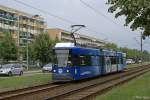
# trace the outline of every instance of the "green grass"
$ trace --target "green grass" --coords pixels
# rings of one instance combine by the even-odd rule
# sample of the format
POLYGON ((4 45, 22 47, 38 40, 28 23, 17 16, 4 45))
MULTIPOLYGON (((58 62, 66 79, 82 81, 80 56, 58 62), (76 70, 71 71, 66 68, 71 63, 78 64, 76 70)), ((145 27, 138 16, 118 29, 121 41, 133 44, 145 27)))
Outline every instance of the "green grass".
POLYGON ((47 83, 51 81, 51 74, 49 73, 40 73, 42 74, 38 74, 27 76, 20 76, 22 77, 18 76, 8 77, 2 77, 1 75, 0 80, 0 91, 5 91, 17 89, 26 87, 38 85, 47 83))
POLYGON ((145 74, 123 85, 112 89, 112 90, 101 96, 99 96, 95 99, 98 100, 150 100, 150 72, 149 72, 145 74))
MULTIPOLYGON (((126 68, 129 68, 141 66, 142 65, 140 64, 130 64, 126 66, 128 67, 126 68)), ((143 65, 145 65, 150 64, 150 62, 146 62, 142 64, 143 65)))
POLYGON ((34 71, 43 69, 40 67, 29 67, 28 70, 26 70, 28 69, 24 67, 24 71, 34 71))
POLYGON ((141 66, 141 64, 131 64, 126 66, 128 67, 126 68, 129 68, 141 66))

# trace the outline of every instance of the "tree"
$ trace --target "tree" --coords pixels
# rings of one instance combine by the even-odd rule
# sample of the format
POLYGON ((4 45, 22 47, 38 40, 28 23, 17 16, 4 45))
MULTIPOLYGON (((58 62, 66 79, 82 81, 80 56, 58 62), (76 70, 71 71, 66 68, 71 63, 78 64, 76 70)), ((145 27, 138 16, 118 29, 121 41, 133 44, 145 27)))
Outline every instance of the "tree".
POLYGON ((108 0, 108 4, 109 4, 112 6, 107 10, 112 13, 116 12, 115 17, 117 18, 118 16, 122 16, 122 15, 126 16, 125 22, 125 26, 129 25, 130 24, 131 24, 130 28, 133 30, 135 30, 139 28, 140 28, 144 29, 143 36, 150 36, 150 0, 108 0))
MULTIPOLYGON (((118 51, 120 51, 126 53, 127 57, 125 58, 130 59, 132 59, 136 61, 137 62, 140 58, 141 60, 141 51, 136 49, 132 49, 125 47, 120 47, 120 48, 114 43, 109 43, 105 44, 104 48, 111 49, 118 51)), ((143 61, 150 61, 150 53, 148 51, 144 50, 143 53, 143 61)))
POLYGON ((117 50, 118 48, 118 46, 116 44, 112 43, 106 43, 104 47, 104 48, 117 50))
POLYGON ((145 61, 149 61, 150 59, 150 55, 148 51, 144 50, 143 53, 143 60, 145 61))
POLYGON ((2 60, 6 62, 8 62, 10 60, 17 60, 17 56, 18 52, 17 46, 14 39, 13 39, 11 34, 6 32, 7 33, 3 33, 5 34, 3 38, 1 39, 0 44, 0 55, 2 60))
POLYGON ((52 61, 53 56, 52 55, 52 49, 55 43, 55 42, 51 40, 49 34, 45 33, 41 33, 43 34, 40 34, 36 37, 34 43, 33 41, 33 45, 32 43, 30 47, 29 45, 30 51, 29 49, 30 55, 31 58, 32 56, 35 60, 39 60, 42 66, 45 64, 46 64, 52 61))

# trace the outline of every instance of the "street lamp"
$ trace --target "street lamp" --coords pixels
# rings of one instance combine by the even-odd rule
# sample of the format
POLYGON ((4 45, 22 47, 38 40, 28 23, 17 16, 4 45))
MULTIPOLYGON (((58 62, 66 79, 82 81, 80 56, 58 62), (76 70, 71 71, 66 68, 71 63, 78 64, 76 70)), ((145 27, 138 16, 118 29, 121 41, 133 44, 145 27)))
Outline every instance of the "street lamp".
POLYGON ((73 39, 75 47, 77 43, 76 44, 76 39, 74 35, 74 33, 80 30, 82 28, 87 26, 84 25, 71 25, 71 29, 72 27, 71 31, 71 35, 73 39))
MULTIPOLYGON (((141 65, 143 61, 143 31, 141 33, 141 38, 140 36, 141 40, 141 45, 140 43, 141 49, 141 65)), ((143 29, 144 28, 140 28, 142 31, 143 29)))

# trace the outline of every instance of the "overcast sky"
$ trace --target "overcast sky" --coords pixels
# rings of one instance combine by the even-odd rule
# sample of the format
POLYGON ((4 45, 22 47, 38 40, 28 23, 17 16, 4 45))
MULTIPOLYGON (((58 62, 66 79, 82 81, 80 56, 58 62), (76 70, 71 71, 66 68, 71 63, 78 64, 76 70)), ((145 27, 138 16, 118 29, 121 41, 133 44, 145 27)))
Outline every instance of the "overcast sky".
MULTIPOLYGON (((79 0, 19 0, 34 7, 41 9, 54 15, 59 16, 63 18, 73 22, 74 23, 68 23, 57 18, 49 15, 48 13, 44 13, 34 9, 18 3, 13 0, 0 0, 0 5, 2 5, 17 9, 26 12, 33 14, 38 14, 44 17, 47 24, 49 28, 60 28, 71 31, 70 26, 71 25, 75 23, 78 24, 84 24, 89 29, 85 29, 85 28, 80 31, 80 33, 95 37, 99 39, 103 39, 108 41, 113 42, 122 47, 126 47, 140 49, 140 43, 139 45, 140 39, 140 31, 134 31, 134 32, 129 29, 129 27, 124 27, 124 17, 120 17, 117 19, 114 18, 114 14, 108 13, 108 5, 106 5, 107 0, 82 0, 94 8, 95 8, 98 13, 95 12, 91 9, 86 6, 79 0)), ((144 49, 150 51, 150 39, 148 38, 147 38, 144 45, 144 49)))

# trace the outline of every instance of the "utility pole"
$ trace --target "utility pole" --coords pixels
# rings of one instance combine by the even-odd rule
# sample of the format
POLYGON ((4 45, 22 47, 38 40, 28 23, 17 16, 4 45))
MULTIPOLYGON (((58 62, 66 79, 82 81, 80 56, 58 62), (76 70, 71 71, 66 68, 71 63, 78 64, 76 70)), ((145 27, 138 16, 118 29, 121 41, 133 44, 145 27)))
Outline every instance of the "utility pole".
POLYGON ((143 61, 143 33, 141 31, 141 65, 143 61))
MULTIPOLYGON (((140 56, 141 63, 142 65, 143 59, 143 31, 141 31, 140 38, 140 42, 136 40, 137 39, 136 38, 134 39, 138 42, 136 43, 140 44, 140 48, 141 54, 140 53, 141 58, 140 56)), ((143 30, 143 28, 139 28, 142 30, 143 30)), ((139 61, 138 60, 138 62, 139 62, 139 61)))

